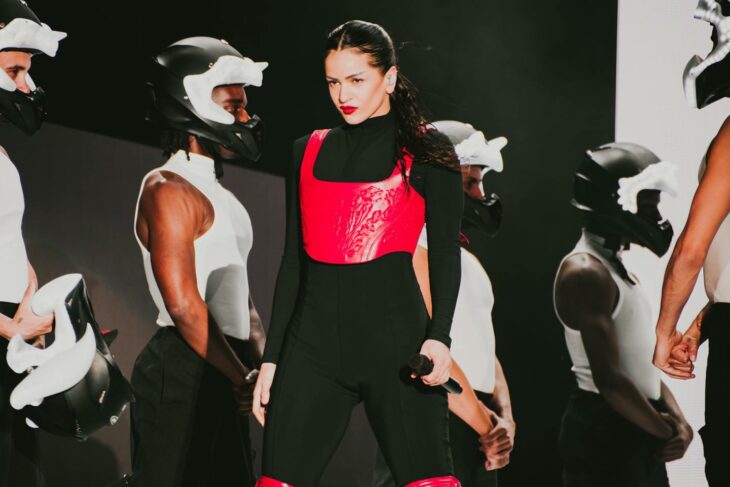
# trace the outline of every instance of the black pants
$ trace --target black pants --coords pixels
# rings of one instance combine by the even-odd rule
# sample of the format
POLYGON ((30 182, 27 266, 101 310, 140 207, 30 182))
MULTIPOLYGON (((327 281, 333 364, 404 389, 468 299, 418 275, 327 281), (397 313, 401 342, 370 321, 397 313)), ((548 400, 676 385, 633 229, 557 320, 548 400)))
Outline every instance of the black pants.
POLYGON ((319 485, 319 479, 345 432, 353 407, 361 401, 380 447, 399 486, 421 479, 453 475, 448 440, 448 408, 445 390, 424 385, 409 378, 405 365, 410 357, 418 352, 425 337, 428 320, 427 313, 413 270, 411 255, 390 254, 367 264, 337 265, 311 264, 306 270, 298 307, 288 329, 286 342, 279 360, 267 413, 264 441, 263 474, 296 487, 313 487, 319 485))
MULTIPOLYGON (((563 486, 568 487, 669 487, 665 465, 655 459, 655 454, 661 446, 661 442, 625 419, 612 409, 599 394, 578 390, 571 397, 562 419, 559 441, 559 447, 563 463, 563 486)), ((652 402, 657 410, 664 410, 659 402, 652 402)))
POLYGON ((136 400, 131 409, 132 417, 133 467, 137 487, 249 487, 253 485, 252 456, 248 431, 248 418, 237 413, 230 382, 219 372, 198 356, 172 327, 163 327, 155 334, 136 361, 132 377, 132 383, 136 400))
MULTIPOLYGON (((41 476, 37 466, 37 444, 35 432, 25 422, 25 417, 10 406, 9 399, 10 393, 23 377, 12 371, 7 364, 6 357, 8 341, 0 337, 0 487, 34 487, 42 484, 41 476)), ((8 303, 0 302, 0 313, 12 318, 19 305, 8 303)))
MULTIPOLYGON (((479 436, 470 426, 454 414, 450 414, 449 424, 450 440, 450 446, 453 460, 455 476, 460 480, 462 487, 497 487, 498 482, 497 470, 487 471, 485 467, 485 455, 480 450, 479 436)), ((396 487, 396 484, 381 452, 377 451, 372 487, 396 487)), ((485 405, 489 405, 491 401, 491 395, 477 391, 477 396, 485 405)))
POLYGON ((705 424, 699 431, 703 444, 706 463, 705 469, 708 482, 711 487, 724 486, 730 486, 730 467, 728 463, 728 441, 730 441, 730 413, 727 406, 730 399, 730 303, 714 303, 702 322, 702 329, 703 337, 709 340, 709 351, 706 375, 705 410, 705 424))

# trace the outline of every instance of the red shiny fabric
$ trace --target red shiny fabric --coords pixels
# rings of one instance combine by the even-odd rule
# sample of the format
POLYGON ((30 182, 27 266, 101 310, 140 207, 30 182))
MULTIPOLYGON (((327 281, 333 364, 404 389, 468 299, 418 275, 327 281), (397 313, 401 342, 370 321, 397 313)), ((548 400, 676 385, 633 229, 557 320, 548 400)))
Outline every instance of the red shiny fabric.
MULTIPOLYGON (((406 252, 413 254, 417 245, 418 239, 425 222, 425 201, 414 189, 408 190, 403 183, 403 178, 397 166, 386 180, 374 182, 339 182, 325 181, 315 178, 313 170, 317 155, 329 130, 318 130, 313 133, 307 144, 301 166, 299 191, 304 249, 311 258, 320 262, 334 264, 353 264, 367 262, 393 252, 406 252)), ((406 176, 410 175, 413 159, 405 153, 406 176)))
POLYGON ((255 487, 294 487, 292 484, 284 483, 269 477, 261 476, 255 485, 255 487))
POLYGON ((461 487, 459 480, 452 476, 445 476, 443 477, 437 477, 426 479, 421 480, 409 483, 404 487, 461 487))

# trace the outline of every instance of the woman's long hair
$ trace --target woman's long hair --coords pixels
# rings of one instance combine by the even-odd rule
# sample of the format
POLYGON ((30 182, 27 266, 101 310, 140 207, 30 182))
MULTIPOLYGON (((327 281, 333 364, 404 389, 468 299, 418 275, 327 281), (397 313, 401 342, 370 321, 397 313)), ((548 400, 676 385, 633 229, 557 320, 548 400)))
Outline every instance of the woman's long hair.
MULTIPOLYGON (((406 150, 414 156, 414 162, 443 166, 455 171, 459 170, 459 162, 451 144, 435 130, 429 127, 429 123, 418 104, 416 96, 416 88, 399 70, 394 91, 391 95, 391 108, 394 112, 396 121, 396 131, 394 159, 405 179, 405 164, 402 160, 403 150, 406 150)), ((337 27, 328 35, 325 47, 325 56, 331 51, 353 48, 370 56, 370 64, 384 74, 393 66, 397 66, 397 55, 392 41, 388 33, 380 25, 358 20, 351 20, 337 27)))

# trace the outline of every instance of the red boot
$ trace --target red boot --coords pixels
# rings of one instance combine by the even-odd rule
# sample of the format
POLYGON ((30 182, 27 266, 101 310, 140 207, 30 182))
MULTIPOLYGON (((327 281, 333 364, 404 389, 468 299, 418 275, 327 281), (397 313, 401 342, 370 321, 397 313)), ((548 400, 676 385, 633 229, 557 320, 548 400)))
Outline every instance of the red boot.
POLYGON ((261 476, 255 485, 255 487, 293 487, 293 485, 276 480, 269 477, 261 476))
POLYGON ((437 477, 420 480, 412 482, 406 485, 406 487, 461 487, 460 482, 455 477, 451 476, 446 476, 442 477, 437 477))

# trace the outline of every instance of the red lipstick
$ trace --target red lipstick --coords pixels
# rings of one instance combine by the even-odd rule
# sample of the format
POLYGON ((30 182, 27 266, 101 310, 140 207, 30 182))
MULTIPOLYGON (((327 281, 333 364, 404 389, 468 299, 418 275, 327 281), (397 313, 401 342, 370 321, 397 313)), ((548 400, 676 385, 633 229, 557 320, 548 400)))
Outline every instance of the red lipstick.
POLYGON ((341 104, 340 109, 345 115, 349 115, 353 113, 357 110, 357 107, 342 105, 341 104))

